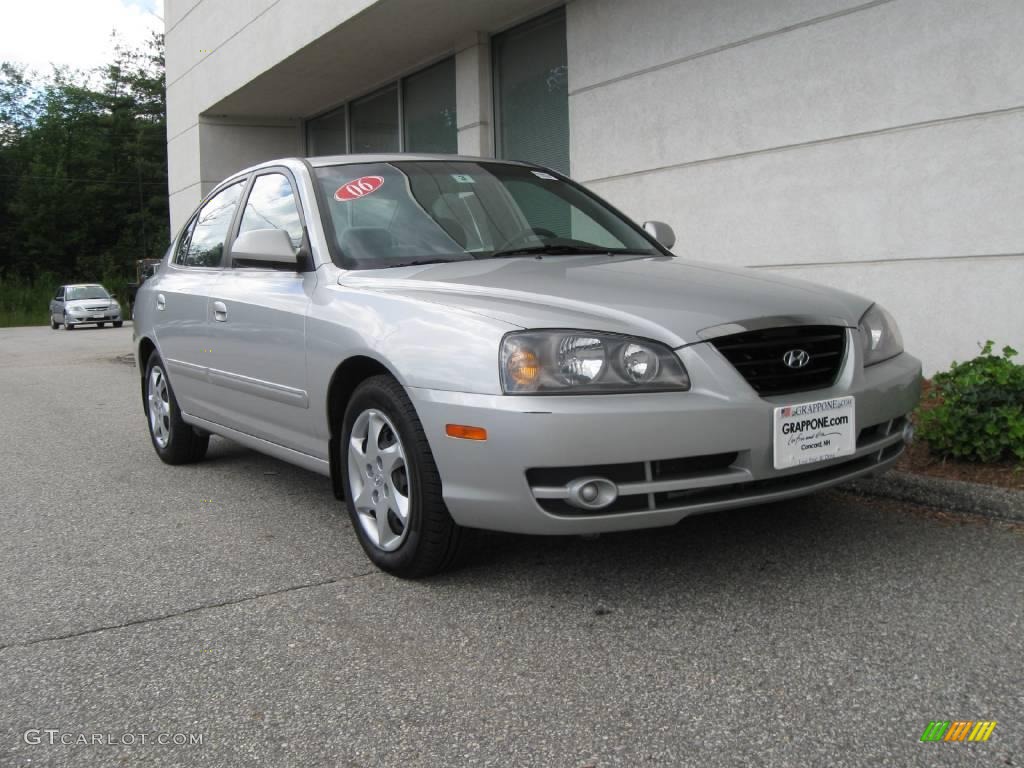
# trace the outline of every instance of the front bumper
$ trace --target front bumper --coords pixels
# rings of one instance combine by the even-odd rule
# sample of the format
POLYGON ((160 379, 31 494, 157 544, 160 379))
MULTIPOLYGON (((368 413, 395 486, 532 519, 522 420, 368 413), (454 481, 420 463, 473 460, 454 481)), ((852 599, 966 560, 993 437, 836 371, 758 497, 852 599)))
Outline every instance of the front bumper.
POLYGON ((631 395, 543 396, 494 396, 412 388, 408 390, 421 419, 441 475, 445 501, 455 521, 469 527, 533 534, 582 534, 671 525, 689 515, 795 497, 890 467, 903 451, 901 428, 919 399, 921 363, 906 353, 864 370, 856 352, 848 357, 834 387, 782 396, 760 398, 721 355, 708 344, 696 344, 677 351, 696 385, 690 392, 631 395), (850 394, 856 396, 856 429, 860 434, 854 455, 783 470, 774 469, 772 450, 773 408, 850 394), (624 510, 595 512, 569 508, 557 501, 561 481, 549 481, 558 471, 539 472, 548 480, 538 480, 538 470, 578 468, 578 476, 603 475, 625 464, 643 474, 624 484, 635 502, 624 510), (447 438, 444 425, 451 423, 484 427, 489 438, 482 442, 447 438), (718 464, 712 467, 679 461, 691 457, 718 457, 718 464), (674 476, 652 475, 652 466, 682 467, 674 476))
POLYGON ((90 313, 79 315, 74 315, 70 314, 66 315, 66 321, 75 324, 89 324, 101 322, 110 322, 121 321, 121 316, 119 311, 109 311, 105 312, 90 313))

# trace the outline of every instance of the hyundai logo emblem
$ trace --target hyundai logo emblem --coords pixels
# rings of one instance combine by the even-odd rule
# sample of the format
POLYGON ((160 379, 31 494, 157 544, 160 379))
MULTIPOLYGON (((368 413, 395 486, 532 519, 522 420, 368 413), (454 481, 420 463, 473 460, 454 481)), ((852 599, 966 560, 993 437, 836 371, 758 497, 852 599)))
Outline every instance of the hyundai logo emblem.
POLYGON ((799 369, 808 365, 811 359, 809 353, 801 349, 794 349, 786 352, 783 356, 783 362, 788 368, 799 369))

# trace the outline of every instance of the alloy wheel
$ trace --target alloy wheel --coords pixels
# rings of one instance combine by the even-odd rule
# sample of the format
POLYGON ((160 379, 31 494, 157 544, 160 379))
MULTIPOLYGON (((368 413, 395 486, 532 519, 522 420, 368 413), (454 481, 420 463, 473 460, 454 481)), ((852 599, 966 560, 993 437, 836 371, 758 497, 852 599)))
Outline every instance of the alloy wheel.
POLYGON ((157 444, 161 448, 166 448, 170 437, 170 397, 166 377, 161 367, 155 365, 150 372, 147 395, 149 410, 149 418, 152 435, 157 444))
POLYGON ((408 533, 411 502, 409 476, 405 450, 393 424, 384 413, 376 409, 367 409, 359 414, 352 427, 348 449, 348 482, 358 519, 367 538, 379 549, 390 552, 401 546, 408 533))

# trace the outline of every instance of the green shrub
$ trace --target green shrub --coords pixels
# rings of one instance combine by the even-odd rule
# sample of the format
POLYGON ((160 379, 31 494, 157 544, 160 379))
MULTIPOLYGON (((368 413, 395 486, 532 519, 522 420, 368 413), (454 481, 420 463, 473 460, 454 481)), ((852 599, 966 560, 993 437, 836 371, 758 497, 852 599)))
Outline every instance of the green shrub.
POLYGON ((962 363, 954 363, 949 370, 935 375, 917 416, 917 434, 927 442, 932 453, 971 461, 992 462, 1015 457, 1024 462, 1024 365, 1015 364, 1012 359, 1018 352, 1007 346, 1002 349, 1002 356, 992 354, 993 341, 987 341, 978 358, 962 363))

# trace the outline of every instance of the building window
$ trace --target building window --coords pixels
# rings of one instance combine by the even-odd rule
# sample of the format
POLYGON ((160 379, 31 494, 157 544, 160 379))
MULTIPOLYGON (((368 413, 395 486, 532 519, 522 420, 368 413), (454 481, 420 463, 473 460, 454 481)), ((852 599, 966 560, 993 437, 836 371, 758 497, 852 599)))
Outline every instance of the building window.
POLYGON ((492 41, 497 152, 500 158, 535 162, 569 174, 569 130, 566 25, 564 8, 549 14, 495 36, 492 41))
POLYGON ((412 152, 453 154, 457 152, 456 102, 455 81, 455 63, 452 57, 402 80, 404 150, 412 152))
POLYGON ((454 58, 449 58, 322 116, 306 121, 307 156, 354 153, 387 153, 404 151, 430 153, 457 153, 457 132, 454 58))
POLYGON ((399 123, 398 114, 397 84, 392 84, 384 89, 350 104, 351 148, 352 153, 387 153, 400 151, 399 123))
POLYGON ((348 152, 347 139, 347 111, 345 106, 307 122, 307 154, 312 156, 319 155, 327 155, 344 154, 348 152))

